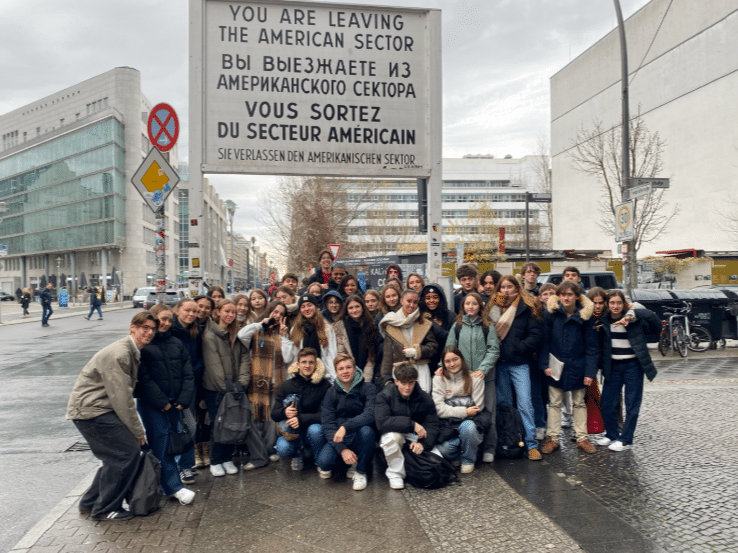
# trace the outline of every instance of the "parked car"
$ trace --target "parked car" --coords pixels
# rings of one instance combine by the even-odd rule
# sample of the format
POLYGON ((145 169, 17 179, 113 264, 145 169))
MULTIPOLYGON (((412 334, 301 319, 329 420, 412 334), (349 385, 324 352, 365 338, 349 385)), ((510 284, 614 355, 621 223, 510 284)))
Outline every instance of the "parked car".
POLYGON ((156 291, 156 287, 141 287, 135 292, 132 298, 133 308, 143 308, 146 301, 150 292, 156 291))
MULTIPOLYGON (((187 297, 186 293, 184 289, 167 289, 165 293, 164 303, 172 308, 181 300, 187 297)), ((144 306, 145 309, 149 309, 158 303, 158 294, 154 288, 147 296, 144 306)))
POLYGON ((0 301, 13 301, 15 300, 15 296, 4 291, 0 291, 0 301))
MULTIPOLYGON (((585 292, 594 287, 600 287, 606 290, 618 289, 622 289, 623 285, 617 281, 617 277, 613 271, 584 271, 580 273, 581 278, 581 282, 584 288, 585 292)), ((549 283, 556 285, 560 284, 563 280, 563 276, 560 271, 555 273, 542 273, 538 278, 538 282, 542 284, 549 283)))

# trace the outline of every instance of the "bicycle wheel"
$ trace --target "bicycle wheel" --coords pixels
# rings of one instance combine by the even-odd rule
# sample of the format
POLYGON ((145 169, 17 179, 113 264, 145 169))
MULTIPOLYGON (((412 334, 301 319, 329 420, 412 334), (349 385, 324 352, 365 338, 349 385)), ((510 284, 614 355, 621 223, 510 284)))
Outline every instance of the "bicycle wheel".
POLYGON ((712 337, 706 328, 696 325, 690 325, 690 338, 687 345, 688 349, 694 352, 702 352, 707 350, 711 345, 712 341, 712 337))
POLYGON ((674 326, 674 343, 678 353, 682 357, 687 357, 687 351, 688 341, 685 330, 681 323, 676 323, 674 326))
POLYGON ((664 327, 660 336, 658 347, 659 351, 662 356, 666 356, 670 348, 670 344, 669 335, 667 329, 669 327, 664 327))

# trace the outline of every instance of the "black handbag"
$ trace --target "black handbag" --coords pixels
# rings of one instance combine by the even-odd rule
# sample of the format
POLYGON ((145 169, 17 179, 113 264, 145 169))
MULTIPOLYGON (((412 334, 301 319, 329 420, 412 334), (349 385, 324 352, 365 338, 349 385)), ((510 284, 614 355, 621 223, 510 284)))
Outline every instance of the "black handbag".
POLYGON ((171 456, 181 455, 188 451, 194 447, 194 439, 188 427, 184 411, 186 410, 179 410, 179 419, 176 425, 172 425, 171 417, 165 412, 169 425, 169 438, 167 452, 171 456))
POLYGON ((226 392, 219 406, 212 429, 214 442, 224 444, 237 445, 245 443, 247 437, 250 430, 250 422, 252 417, 250 401, 242 385, 238 382, 233 382, 226 380, 226 392))
POLYGON ((145 516, 161 508, 165 503, 167 499, 160 485, 161 465, 159 461, 147 447, 141 449, 140 458, 140 462, 135 479, 132 486, 127 495, 130 512, 137 516, 145 516))

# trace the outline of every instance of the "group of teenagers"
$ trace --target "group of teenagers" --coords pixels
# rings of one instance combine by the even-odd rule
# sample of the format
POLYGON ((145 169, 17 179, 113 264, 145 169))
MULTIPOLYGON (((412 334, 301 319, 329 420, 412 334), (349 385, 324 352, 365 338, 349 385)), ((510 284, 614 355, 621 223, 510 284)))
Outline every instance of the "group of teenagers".
MULTIPOLYGON (((514 404, 521 416, 528 459, 535 461, 559 448, 563 405, 565 426, 568 397, 578 447, 587 454, 596 452, 587 432, 586 389, 594 384, 599 369, 604 378, 600 409, 606 432, 596 442, 618 452, 631 446, 642 396, 644 374, 653 380, 656 372, 647 349, 648 337, 660 331, 661 322, 651 311, 630 308, 622 292, 594 289, 584 296, 576 267, 566 268, 561 285, 537 284, 540 268, 533 262, 522 267, 520 278, 491 271, 480 274, 473 263, 459 266, 455 275, 461 286, 449 304, 442 287, 414 273, 403 280, 401 268, 391 264, 382 290, 362 290, 358 280, 325 249, 319 255, 319 265, 302 290, 296 275, 288 272, 270 297, 260 288, 228 300, 220 287, 211 287, 205 295, 180 301, 173 309, 161 304, 143 314, 155 321, 156 333, 140 347, 140 362, 130 378, 131 400, 123 406, 128 412, 118 413, 120 405, 110 405, 140 444, 146 442, 160 462, 163 491, 186 504, 193 502, 194 473, 207 467, 215 478, 240 472, 233 459, 241 447, 214 442, 210 430, 225 394, 238 382, 247 393, 251 410, 250 430, 245 443, 249 460, 242 468, 252 471, 284 458, 298 471, 311 456, 322 479, 345 473, 356 490, 364 490, 377 447, 382 450, 391 489, 404 488, 406 454, 432 452, 471 473, 478 462, 493 463, 497 446, 496 406, 514 404), (190 410, 197 422, 194 448, 181 456, 168 453, 168 435, 182 423, 182 410, 190 410), (146 435, 133 423, 132 408, 139 414, 146 435)), ((80 390, 84 374, 101 370, 92 360, 76 383, 67 414, 80 429, 80 390)), ((94 485, 80 504, 89 504, 100 495, 94 485)))

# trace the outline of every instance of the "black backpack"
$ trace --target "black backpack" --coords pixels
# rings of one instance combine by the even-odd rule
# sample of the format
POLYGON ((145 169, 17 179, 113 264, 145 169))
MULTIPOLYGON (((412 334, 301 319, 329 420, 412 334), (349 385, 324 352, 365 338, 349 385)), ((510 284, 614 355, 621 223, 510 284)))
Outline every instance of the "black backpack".
POLYGON ((455 469, 451 463, 445 459, 428 451, 424 451, 420 454, 413 453, 407 444, 403 448, 403 454, 405 461, 404 467, 406 474, 405 480, 417 488, 430 489, 435 489, 442 488, 451 483, 459 481, 455 469))
POLYGON ((161 465, 159 461, 149 449, 142 449, 140 456, 140 461, 136 476, 132 486, 127 495, 127 499, 131 513, 137 516, 145 516, 160 509, 166 502, 167 498, 160 485, 161 465))
POLYGON ((498 457, 512 459, 518 458, 522 457, 525 450, 524 429, 521 417, 517 409, 509 405, 498 405, 496 412, 496 426, 498 438, 496 450, 498 457))

